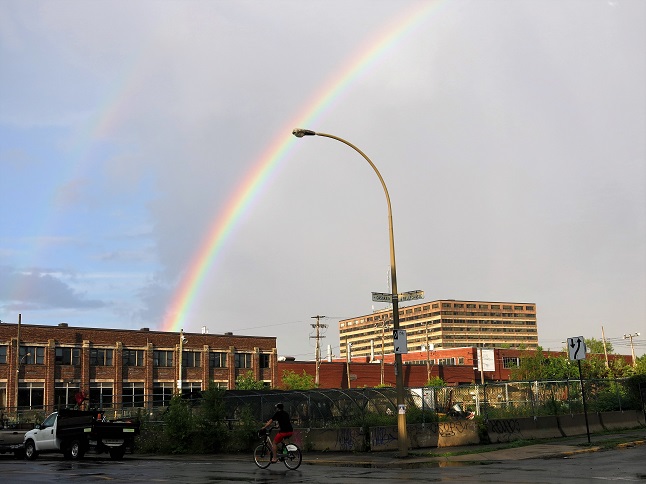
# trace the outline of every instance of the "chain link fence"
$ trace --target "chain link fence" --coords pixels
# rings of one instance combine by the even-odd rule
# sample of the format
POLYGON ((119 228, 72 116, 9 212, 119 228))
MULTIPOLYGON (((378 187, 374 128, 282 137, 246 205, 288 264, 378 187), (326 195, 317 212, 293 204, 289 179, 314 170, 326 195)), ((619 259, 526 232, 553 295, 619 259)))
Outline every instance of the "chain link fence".
MULTIPOLYGON (((442 387, 409 388, 405 390, 405 401, 409 421, 430 421, 439 419, 457 409, 474 413, 486 419, 583 413, 583 394, 580 381, 564 381, 509 382, 442 387)), ((369 417, 395 418, 397 413, 397 396, 395 387, 355 389, 317 389, 302 391, 258 390, 234 390, 222 391, 227 420, 231 428, 244 417, 251 416, 259 422, 264 422, 273 415, 276 403, 282 402, 296 425, 303 428, 320 428, 352 424, 360 425, 369 417)), ((625 379, 585 380, 583 389, 589 412, 632 410, 644 410, 645 390, 629 388, 625 379)), ((108 418, 144 417, 151 421, 160 421, 168 408, 169 399, 160 403, 151 396, 141 395, 137 400, 126 404, 111 403, 99 405, 94 402, 88 404, 98 409, 108 418)), ((40 423, 47 414, 61 407, 20 408, 18 413, 9 409, 0 409, 0 418, 22 423, 40 423)), ((201 400, 198 392, 184 396, 192 408, 199 408, 201 400)))

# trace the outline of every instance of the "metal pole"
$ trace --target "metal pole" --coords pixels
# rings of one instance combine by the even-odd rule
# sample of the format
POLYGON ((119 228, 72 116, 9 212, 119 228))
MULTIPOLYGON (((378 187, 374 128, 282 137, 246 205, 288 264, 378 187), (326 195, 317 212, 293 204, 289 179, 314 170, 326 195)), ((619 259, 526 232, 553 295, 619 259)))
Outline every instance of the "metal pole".
POLYGON ((184 338, 183 329, 180 329, 179 340, 179 346, 178 367, 177 392, 181 397, 182 393, 182 370, 183 354, 183 350, 184 338))
MULTIPOLYGON (((394 235, 391 203, 386 184, 377 168, 367 155, 354 145, 342 138, 329 134, 321 133, 304 129, 294 129, 293 133, 296 137, 311 136, 318 136, 330 138, 338 141, 352 148, 364 158, 370 165, 379 179, 385 194, 388 212, 389 243, 390 249, 390 266, 392 299, 393 311, 393 332, 399 330, 399 311, 395 256, 394 239, 394 235)), ((395 365, 396 387, 398 414, 398 435, 399 453, 402 458, 408 455, 408 444, 406 422, 406 408, 404 394, 404 389, 402 367, 402 357, 400 353, 395 353, 395 365)))
POLYGON ((588 444, 591 442, 590 437, 590 433, 588 420, 587 407, 585 393, 584 384, 581 366, 581 359, 577 360, 578 364, 579 374, 581 389, 584 412, 586 427, 588 444))
POLYGON ((19 385, 19 381, 20 359, 20 343, 21 321, 21 314, 19 314, 18 321, 17 330, 16 353, 16 367, 15 390, 15 396, 14 403, 16 411, 16 421, 18 421, 18 407, 19 385))

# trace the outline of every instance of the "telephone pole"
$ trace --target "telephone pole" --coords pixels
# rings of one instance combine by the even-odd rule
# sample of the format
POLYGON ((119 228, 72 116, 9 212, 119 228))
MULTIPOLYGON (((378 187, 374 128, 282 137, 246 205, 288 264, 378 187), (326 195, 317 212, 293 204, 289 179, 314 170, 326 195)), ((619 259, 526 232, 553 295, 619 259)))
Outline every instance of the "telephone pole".
POLYGON ((316 319, 316 323, 310 324, 316 331, 315 336, 309 336, 316 339, 315 360, 315 384, 318 388, 320 377, 320 363, 321 359, 320 350, 320 339, 326 336, 321 336, 320 332, 321 328, 327 328, 328 325, 320 323, 320 319, 326 318, 325 316, 317 315, 310 318, 316 319))
POLYGON ((633 363, 632 366, 635 367, 636 365, 635 353, 634 349, 633 338, 636 337, 640 336, 640 335, 639 331, 635 333, 625 334, 623 335, 624 339, 630 339, 631 350, 633 363))

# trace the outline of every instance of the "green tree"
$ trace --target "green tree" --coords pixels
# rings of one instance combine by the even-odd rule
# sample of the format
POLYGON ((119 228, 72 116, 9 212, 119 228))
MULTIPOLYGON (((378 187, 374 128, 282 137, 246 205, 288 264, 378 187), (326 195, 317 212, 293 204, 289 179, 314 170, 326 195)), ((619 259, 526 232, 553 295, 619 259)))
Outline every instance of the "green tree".
POLYGON ((282 378, 282 385, 284 389, 289 390, 309 390, 315 388, 314 377, 306 372, 304 369, 301 375, 296 373, 292 370, 284 370, 282 378))
POLYGON ((264 382, 256 380, 254 376, 253 371, 250 370, 245 373, 240 375, 236 379, 236 389, 243 390, 261 390, 265 388, 264 382))
POLYGON ((635 366, 633 369, 635 375, 646 375, 646 354, 639 357, 637 357, 635 361, 635 366))
MULTIPOLYGON (((598 340, 594 338, 584 338, 588 353, 599 354, 604 354, 604 345, 602 340, 598 340)), ((610 342, 606 342, 606 350, 608 354, 612 354, 614 349, 610 342)))
POLYGON ((446 384, 444 380, 438 376, 435 376, 428 380, 425 386, 428 387, 442 387, 446 386, 446 384))
POLYGON ((533 352, 528 352, 520 358, 520 363, 518 367, 511 369, 511 375, 512 379, 529 381, 536 380, 564 380, 568 378, 572 378, 575 373, 578 378, 578 372, 575 367, 571 365, 566 356, 546 356, 540 346, 533 352))

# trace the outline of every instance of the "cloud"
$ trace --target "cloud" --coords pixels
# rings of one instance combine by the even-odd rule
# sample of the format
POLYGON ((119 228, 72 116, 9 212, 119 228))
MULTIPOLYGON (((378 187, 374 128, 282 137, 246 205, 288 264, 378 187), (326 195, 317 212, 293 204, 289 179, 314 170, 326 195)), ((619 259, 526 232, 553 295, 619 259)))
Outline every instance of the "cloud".
POLYGON ((0 266, 0 303, 5 310, 32 310, 55 309, 82 309, 87 310, 105 308, 108 304, 104 301, 89 298, 82 292, 75 290, 60 278, 43 270, 17 271, 6 266, 0 266))

